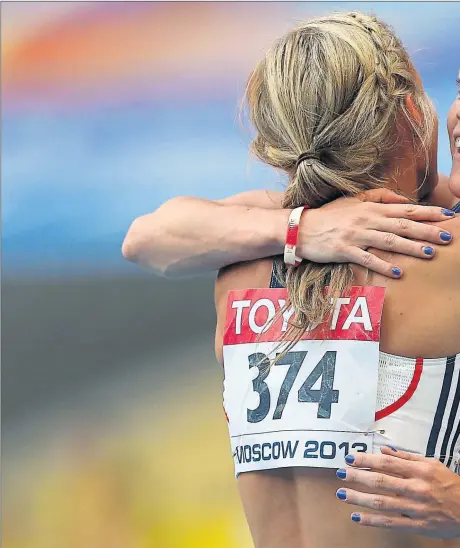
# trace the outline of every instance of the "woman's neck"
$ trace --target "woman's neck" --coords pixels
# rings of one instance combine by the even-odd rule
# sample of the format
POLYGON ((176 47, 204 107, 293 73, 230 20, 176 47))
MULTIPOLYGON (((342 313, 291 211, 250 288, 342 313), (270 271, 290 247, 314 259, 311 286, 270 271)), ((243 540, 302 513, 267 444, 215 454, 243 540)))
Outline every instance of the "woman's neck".
POLYGON ((410 199, 411 201, 418 202, 420 198, 420 194, 418 190, 420 186, 418 173, 415 165, 411 165, 404 161, 402 161, 397 164, 387 176, 387 188, 400 194, 410 199))
MULTIPOLYGON (((415 150, 412 139, 402 137, 400 146, 393 156, 393 164, 387 176, 387 187, 405 196, 414 202, 422 202, 431 201, 434 189, 438 186, 439 178, 437 171, 437 161, 430 158, 429 169, 426 169, 427 162, 424 152, 415 150)), ((442 205, 452 206, 450 198, 443 194, 442 198, 444 203, 447 199, 448 204, 442 203, 442 205)))
POLYGON ((459 202, 459 198, 453 195, 450 190, 449 183, 449 177, 443 174, 438 174, 438 183, 430 195, 429 200, 430 204, 442 207, 449 208, 454 206, 459 202))

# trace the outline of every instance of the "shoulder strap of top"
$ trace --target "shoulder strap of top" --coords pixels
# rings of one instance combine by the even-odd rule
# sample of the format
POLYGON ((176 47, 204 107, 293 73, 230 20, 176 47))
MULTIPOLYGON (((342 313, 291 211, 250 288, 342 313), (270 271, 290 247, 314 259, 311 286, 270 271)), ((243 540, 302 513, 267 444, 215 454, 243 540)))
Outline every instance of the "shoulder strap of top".
MULTIPOLYGON (((270 288, 283 288, 285 287, 279 278, 277 274, 277 259, 274 259, 272 269, 270 281, 270 288)), ((285 271, 285 267, 284 262, 282 267, 283 271, 285 271)))
POLYGON ((458 202, 457 202, 453 208, 451 208, 454 212, 459 213, 460 213, 460 201, 458 202))

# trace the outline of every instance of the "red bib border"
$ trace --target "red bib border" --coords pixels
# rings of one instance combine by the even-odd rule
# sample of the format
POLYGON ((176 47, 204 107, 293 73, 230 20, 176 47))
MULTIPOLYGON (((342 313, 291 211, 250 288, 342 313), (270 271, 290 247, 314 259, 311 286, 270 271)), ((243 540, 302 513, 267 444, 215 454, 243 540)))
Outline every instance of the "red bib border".
MULTIPOLYGON (((254 289, 234 290, 229 292, 227 303, 226 319, 223 345, 231 345, 262 342, 276 342, 282 340, 284 334, 289 325, 289 320, 292 316, 292 307, 274 321, 271 320, 283 307, 288 299, 287 289, 267 288, 252 288, 254 289), (272 321, 267 328, 263 326, 272 321)), ((303 334, 301 340, 353 340, 378 342, 380 338, 381 317, 385 293, 385 287, 367 286, 352 286, 336 303, 335 308, 330 318, 312 330, 303 334)))

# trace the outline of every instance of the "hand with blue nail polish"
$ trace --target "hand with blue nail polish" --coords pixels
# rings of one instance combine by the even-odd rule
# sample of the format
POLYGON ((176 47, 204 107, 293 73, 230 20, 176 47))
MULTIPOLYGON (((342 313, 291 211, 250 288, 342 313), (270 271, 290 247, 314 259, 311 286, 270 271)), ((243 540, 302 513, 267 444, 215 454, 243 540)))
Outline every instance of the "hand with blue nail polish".
POLYGON ((378 508, 378 513, 359 512, 351 514, 351 520, 361 526, 382 527, 396 531, 404 531, 433 538, 446 539, 460 538, 460 477, 437 460, 423 457, 388 446, 381 449, 382 455, 367 453, 348 454, 344 459, 350 468, 337 470, 337 478, 353 484, 353 489, 340 488, 336 492, 337 499, 344 503, 374 510, 378 508))

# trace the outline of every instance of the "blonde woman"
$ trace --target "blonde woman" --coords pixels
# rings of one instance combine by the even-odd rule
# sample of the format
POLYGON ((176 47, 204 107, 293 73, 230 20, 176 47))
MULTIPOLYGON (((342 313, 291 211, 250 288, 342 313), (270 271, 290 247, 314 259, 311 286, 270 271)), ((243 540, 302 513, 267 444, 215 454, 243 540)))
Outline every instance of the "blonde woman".
MULTIPOLYGON (((439 546, 460 546, 460 512, 452 521, 458 524, 431 533, 439 539, 424 538, 410 531, 412 522, 419 522, 431 494, 424 481, 445 470, 453 489, 445 489, 451 499, 437 510, 453 511, 460 491, 460 480, 452 471, 460 457, 460 368, 458 328, 460 320, 459 256, 454 247, 446 248, 432 264, 401 257, 400 262, 407 275, 399 281, 347 264, 317 264, 307 261, 286 270, 268 259, 242 263, 221 271, 216 286, 217 329, 216 354, 225 367, 226 381, 225 405, 231 427, 245 416, 246 410, 235 404, 240 396, 251 403, 246 416, 253 436, 274 434, 262 429, 269 412, 272 424, 283 415, 297 420, 297 405, 318 404, 318 420, 330 419, 332 405, 343 406, 347 393, 362 381, 356 376, 346 379, 346 371, 342 369, 341 397, 335 388, 332 363, 322 364, 326 385, 315 389, 320 373, 309 377, 298 391, 298 399, 288 397, 302 362, 280 362, 287 354, 263 364, 263 353, 250 354, 251 379, 247 376, 248 364, 237 363, 237 348, 223 356, 224 333, 229 347, 233 345, 228 316, 232 309, 237 309, 238 334, 257 323, 257 316, 245 316, 243 310, 251 300, 227 301, 229 291, 234 295, 248 295, 247 288, 275 288, 285 284, 296 313, 283 318, 296 334, 294 342, 333 315, 336 310, 324 290, 328 285, 330 295, 343 295, 350 285, 386 287, 380 339, 379 396, 382 401, 395 399, 403 377, 411 372, 413 378, 400 406, 387 405, 385 415, 375 421, 375 448, 379 448, 378 434, 398 452, 403 448, 414 454, 430 456, 430 472, 425 464, 418 476, 407 478, 405 469, 396 467, 397 496, 388 505, 387 484, 378 472, 343 468, 336 478, 335 469, 326 468, 326 460, 335 458, 336 445, 327 441, 335 454, 318 455, 314 444, 305 450, 303 465, 289 466, 291 447, 280 456, 279 448, 260 458, 260 447, 249 446, 249 454, 235 451, 235 461, 243 462, 245 471, 238 474, 238 486, 256 548, 355 546, 432 548, 439 546), (358 513, 350 520, 350 509, 336 499, 352 500, 354 483, 350 481, 349 490, 339 491, 347 478, 357 480, 361 490, 378 494, 379 507, 406 520, 406 527, 395 531, 355 526, 358 513), (267 375, 281 371, 276 365, 289 365, 289 382, 283 384, 272 416, 267 375), (422 503, 410 504, 408 484, 421 498, 422 503), (431 465, 435 458, 444 464, 431 465)), ((373 188, 396 190, 411 199, 423 199, 431 194, 437 182, 436 157, 436 115, 403 45, 383 23, 366 15, 352 13, 319 18, 307 22, 278 40, 251 74, 247 92, 249 115, 257 133, 251 148, 262 161, 285 172, 289 179, 282 205, 289 210, 307 204, 314 209, 344 194, 353 196, 373 188)), ((365 411, 365 390, 360 405, 342 410, 347 418, 365 411)), ((460 220, 449 221, 449 233, 460 235, 460 220)), ((364 463, 367 456, 359 452, 354 461, 364 463)), ((284 435, 289 436, 289 425, 285 425, 284 435)), ((365 315, 353 318, 359 323, 365 315)), ((437 224, 440 234, 445 225, 437 224)))

